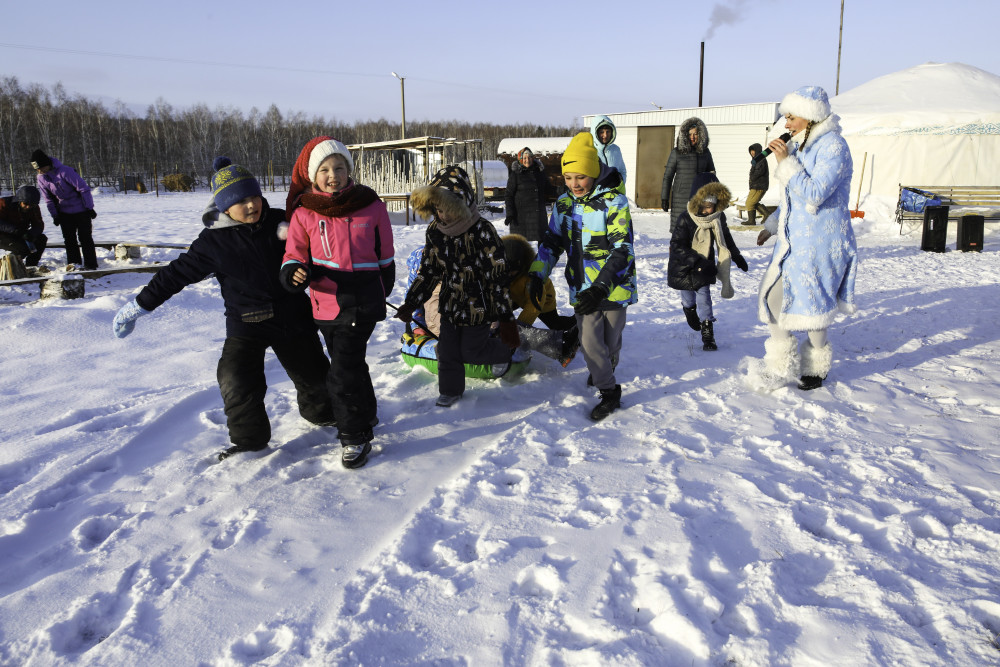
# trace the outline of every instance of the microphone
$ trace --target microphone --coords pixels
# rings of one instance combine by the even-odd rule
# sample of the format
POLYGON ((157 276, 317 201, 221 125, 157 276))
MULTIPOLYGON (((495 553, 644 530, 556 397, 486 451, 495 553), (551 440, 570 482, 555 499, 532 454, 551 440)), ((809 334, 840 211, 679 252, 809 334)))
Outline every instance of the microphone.
MULTIPOLYGON (((752 159, 752 163, 756 164, 765 159, 769 156, 772 152, 770 148, 764 148, 759 154, 752 159)), ((786 144, 790 141, 791 137, 791 133, 783 133, 779 138, 786 144)))

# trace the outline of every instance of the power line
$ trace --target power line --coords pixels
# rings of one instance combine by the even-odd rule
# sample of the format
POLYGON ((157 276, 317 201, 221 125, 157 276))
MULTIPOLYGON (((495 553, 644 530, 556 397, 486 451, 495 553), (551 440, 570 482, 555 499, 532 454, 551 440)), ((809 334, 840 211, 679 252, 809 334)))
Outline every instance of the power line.
MULTIPOLYGON (((168 57, 130 54, 63 48, 50 46, 39 46, 0 42, 0 48, 5 48, 110 58, 141 61, 217 67, 226 67, 256 70, 268 70, 294 73, 315 74, 372 78, 383 78, 387 75, 380 73, 350 72, 331 70, 298 68, 269 65, 224 62, 168 57)), ((595 104, 620 106, 627 103, 635 108, 642 108, 643 104, 613 100, 590 98, 561 96, 550 94, 509 90, 488 86, 414 77, 406 77, 412 81, 431 83, 459 88, 527 97, 534 99, 543 98, 553 100, 583 102, 595 104)))

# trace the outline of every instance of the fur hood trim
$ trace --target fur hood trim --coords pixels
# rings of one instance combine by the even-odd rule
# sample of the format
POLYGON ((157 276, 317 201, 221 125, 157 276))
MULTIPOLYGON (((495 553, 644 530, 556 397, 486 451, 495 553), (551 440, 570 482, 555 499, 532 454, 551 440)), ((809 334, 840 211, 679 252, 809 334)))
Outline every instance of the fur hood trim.
POLYGON ((709 137, 707 128, 702 120, 696 117, 692 117, 685 120, 679 127, 675 143, 677 151, 682 154, 689 154, 693 152, 699 153, 703 153, 707 150, 709 143, 709 137), (698 129, 698 141, 693 150, 688 138, 688 132, 693 127, 698 129))
POLYGON ((702 204, 707 196, 714 195, 717 200, 717 212, 723 212, 729 207, 732 201, 732 195, 729 189, 723 184, 719 182, 713 182, 703 186, 692 196, 687 205, 687 211, 693 218, 700 217, 699 212, 702 204))
POLYGON ((531 265, 535 258, 536 254, 535 249, 525 237, 519 234, 508 234, 501 238, 504 246, 507 266, 516 279, 527 274, 531 265))
POLYGON ((416 212, 425 220, 436 220, 441 231, 449 236, 456 236, 468 230, 478 218, 478 213, 467 206, 464 200, 454 193, 444 188, 431 185, 416 187, 411 193, 411 204, 416 212))

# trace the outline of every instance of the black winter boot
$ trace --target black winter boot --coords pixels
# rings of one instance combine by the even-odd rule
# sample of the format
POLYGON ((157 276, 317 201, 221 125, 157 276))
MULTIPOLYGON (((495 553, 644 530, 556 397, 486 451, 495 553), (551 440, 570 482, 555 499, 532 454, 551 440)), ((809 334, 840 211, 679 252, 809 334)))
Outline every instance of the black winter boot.
POLYGON ((805 391, 816 389, 821 387, 823 383, 823 378, 816 376, 812 376, 802 375, 798 384, 798 388, 805 391))
POLYGON ((590 418, 595 421, 599 421, 604 419, 620 407, 621 389, 620 385, 616 385, 614 388, 600 390, 601 402, 590 412, 590 418))
POLYGON ((756 225, 756 209, 747 209, 748 220, 747 225, 756 225))
POLYGON ((683 307, 683 309, 687 322, 691 329, 697 331, 701 329, 700 321, 697 312, 697 306, 691 307, 683 307))
POLYGON ((713 322, 709 320, 704 320, 700 326, 703 344, 703 350, 708 351, 714 351, 718 349, 714 337, 713 322))
POLYGON ((237 453, 261 451, 267 449, 267 445, 266 443, 262 445, 234 445, 219 453, 217 457, 219 461, 223 461, 237 453))

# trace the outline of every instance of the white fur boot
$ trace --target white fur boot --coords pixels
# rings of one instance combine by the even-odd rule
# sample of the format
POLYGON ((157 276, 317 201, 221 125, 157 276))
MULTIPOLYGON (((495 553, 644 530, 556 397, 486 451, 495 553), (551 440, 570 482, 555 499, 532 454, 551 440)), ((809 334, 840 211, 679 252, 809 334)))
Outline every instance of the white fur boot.
POLYGON ((798 377, 800 363, 797 339, 791 335, 777 336, 771 335, 764 343, 765 348, 764 363, 766 372, 777 379, 794 379, 798 377))
POLYGON ((819 347, 815 347, 807 340, 803 340, 801 347, 801 375, 816 377, 823 379, 827 377, 832 365, 832 345, 828 342, 823 346, 819 347))

